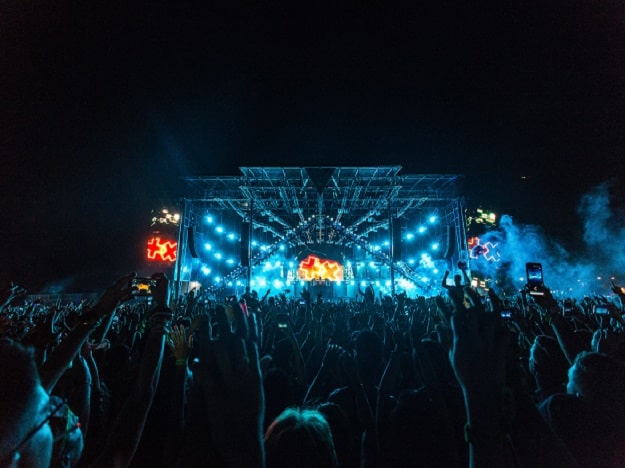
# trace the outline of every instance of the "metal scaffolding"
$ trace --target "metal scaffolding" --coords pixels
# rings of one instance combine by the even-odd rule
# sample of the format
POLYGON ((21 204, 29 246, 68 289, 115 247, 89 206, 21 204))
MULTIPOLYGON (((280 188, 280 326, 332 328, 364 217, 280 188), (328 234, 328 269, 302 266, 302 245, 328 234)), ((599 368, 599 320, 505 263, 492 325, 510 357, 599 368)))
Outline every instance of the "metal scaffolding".
MULTIPOLYGON (((460 189, 463 176, 456 174, 402 174, 400 165, 369 167, 239 167, 241 174, 237 176, 197 176, 184 178, 188 188, 188 194, 184 199, 184 211, 183 227, 189 227, 208 210, 217 210, 240 218, 241 222, 250 223, 250 233, 260 230, 273 236, 275 242, 286 242, 297 245, 316 243, 330 243, 348 246, 355 243, 366 248, 371 236, 379 231, 385 233, 391 241, 397 243, 402 232, 392 233, 393 229, 405 229, 423 212, 436 212, 446 232, 446 250, 456 258, 462 257, 466 247, 466 237, 463 218, 463 205, 460 189)), ((384 261, 395 265, 399 274, 406 275, 405 265, 401 265, 398 254, 390 254, 384 261)), ((189 248, 187 236, 181 235, 182 253, 178 261, 184 261, 184 250, 189 248)), ((239 265, 239 269, 246 267, 249 275, 249 265, 239 265)))

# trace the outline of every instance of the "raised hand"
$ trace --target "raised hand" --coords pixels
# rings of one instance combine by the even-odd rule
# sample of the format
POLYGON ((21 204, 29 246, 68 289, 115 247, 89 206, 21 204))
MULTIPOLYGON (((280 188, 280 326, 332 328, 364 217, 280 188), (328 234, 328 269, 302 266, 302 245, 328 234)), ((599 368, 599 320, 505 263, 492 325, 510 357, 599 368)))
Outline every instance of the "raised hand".
POLYGON ((0 285, 0 312, 5 307, 9 305, 15 298, 26 293, 26 290, 20 286, 12 282, 0 285))
POLYGON ((504 353, 508 338, 504 330, 499 314, 492 313, 485 310, 476 292, 466 287, 465 293, 469 302, 470 307, 457 309, 452 318, 453 344, 450 357, 455 374, 464 391, 478 391, 490 385, 502 386, 504 381, 504 353))
POLYGON ((188 356, 193 343, 193 335, 191 334, 187 335, 185 327, 182 325, 174 325, 168 335, 166 343, 175 358, 177 365, 186 365, 188 356))
POLYGON ((194 369, 194 373, 204 394, 207 407, 207 415, 211 433, 211 438, 227 466, 264 466, 263 429, 265 405, 257 344, 249 338, 248 324, 239 305, 235 302, 232 307, 234 327, 230 326, 224 306, 217 306, 216 313, 219 324, 219 338, 201 344, 200 362, 194 369))

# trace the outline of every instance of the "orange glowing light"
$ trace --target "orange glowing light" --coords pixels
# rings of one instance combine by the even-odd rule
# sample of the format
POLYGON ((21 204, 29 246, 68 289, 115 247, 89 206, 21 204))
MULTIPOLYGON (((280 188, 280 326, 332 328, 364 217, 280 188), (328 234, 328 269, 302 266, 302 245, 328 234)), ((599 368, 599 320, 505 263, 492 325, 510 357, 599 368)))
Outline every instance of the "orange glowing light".
POLYGON ((176 260, 177 252, 177 242, 168 240, 163 240, 159 237, 155 237, 148 240, 147 245, 147 256, 148 260, 159 261, 166 261, 173 262, 176 260))
POLYGON ((342 281, 344 277, 344 273, 343 266, 334 260, 322 259, 314 255, 310 255, 301 261, 298 268, 298 278, 302 280, 319 280, 342 281))

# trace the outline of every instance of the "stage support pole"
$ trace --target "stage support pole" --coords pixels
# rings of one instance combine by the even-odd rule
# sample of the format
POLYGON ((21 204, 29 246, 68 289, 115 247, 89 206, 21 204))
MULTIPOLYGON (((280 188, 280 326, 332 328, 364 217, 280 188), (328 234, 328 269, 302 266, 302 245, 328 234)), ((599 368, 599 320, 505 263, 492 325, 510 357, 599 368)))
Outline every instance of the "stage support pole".
POLYGON ((180 220, 179 218, 178 233, 178 241, 176 258, 174 284, 174 300, 177 304, 181 293, 181 266, 184 256, 184 235, 186 231, 186 227, 185 226, 187 218, 187 207, 188 205, 186 199, 182 198, 182 211, 180 220))
POLYGON ((251 254, 251 247, 253 228, 253 224, 254 220, 253 217, 254 203, 254 199, 250 200, 249 215, 248 231, 247 240, 247 245, 244 247, 247 249, 249 261, 248 263, 246 275, 246 282, 247 286, 249 286, 251 291, 251 273, 252 269, 251 254))
POLYGON ((395 224, 393 221, 393 217, 391 203, 389 199, 388 208, 388 217, 390 248, 390 261, 389 265, 390 269, 391 291, 391 297, 395 298, 395 267, 394 269, 395 261, 395 251, 396 247, 394 244, 394 238, 395 240, 394 232, 395 224))

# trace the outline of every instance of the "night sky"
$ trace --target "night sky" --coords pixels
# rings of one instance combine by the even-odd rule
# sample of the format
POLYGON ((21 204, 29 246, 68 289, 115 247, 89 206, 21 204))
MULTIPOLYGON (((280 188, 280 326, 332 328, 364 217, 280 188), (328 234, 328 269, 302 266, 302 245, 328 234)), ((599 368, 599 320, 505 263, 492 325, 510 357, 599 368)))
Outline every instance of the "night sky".
POLYGON ((150 211, 175 202, 185 193, 180 177, 194 175, 239 175, 239 166, 341 166, 402 165, 402 173, 465 173, 464 192, 468 205, 481 205, 512 216, 516 222, 541 225, 548 235, 575 249, 581 232, 577 208, 580 197, 599 183, 615 178, 612 196, 615 210, 623 206, 625 102, 625 6, 617 2, 497 2, 459 6, 451 2, 405 7, 355 5, 322 10, 310 4, 197 9, 190 6, 143 6, 97 2, 97 6, 64 2, 5 1, 0 16, 0 129, 2 216, 0 227, 0 276, 36 290, 54 281, 66 281, 68 290, 106 284, 135 267, 144 250, 141 241, 149 229, 150 211))

